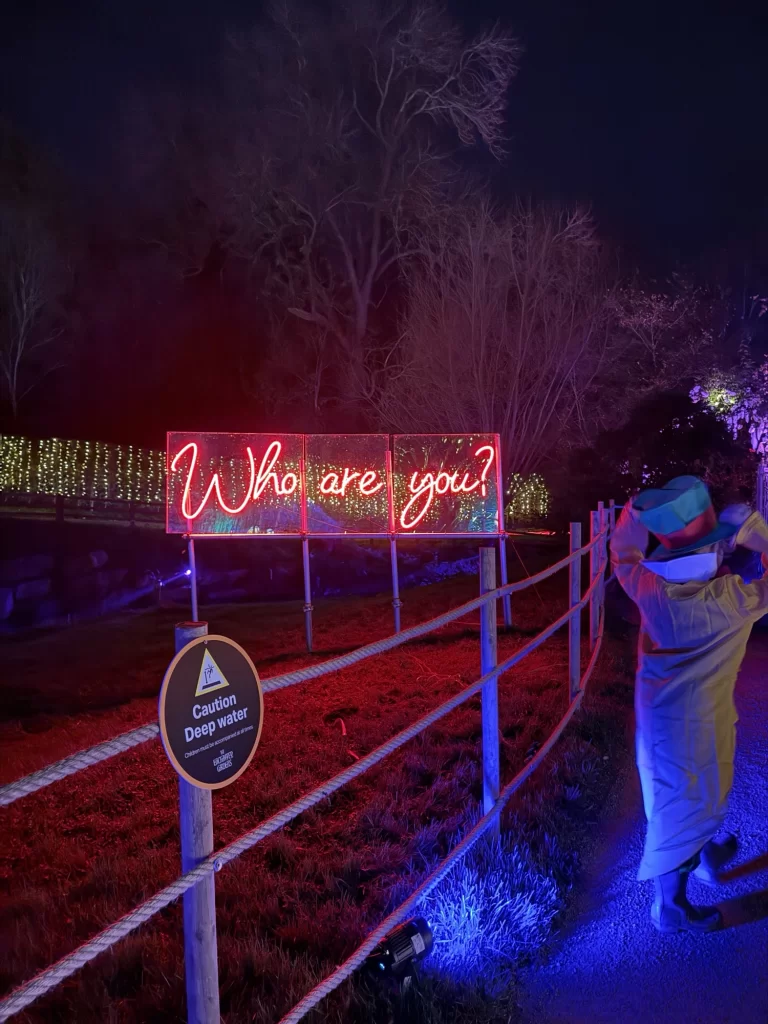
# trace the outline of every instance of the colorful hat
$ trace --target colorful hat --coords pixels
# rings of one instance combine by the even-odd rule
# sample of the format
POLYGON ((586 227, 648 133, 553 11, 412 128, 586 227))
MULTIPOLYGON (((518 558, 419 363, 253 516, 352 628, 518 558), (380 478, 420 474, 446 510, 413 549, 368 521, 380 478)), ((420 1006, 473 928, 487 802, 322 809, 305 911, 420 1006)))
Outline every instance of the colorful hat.
POLYGON ((701 480, 693 476, 682 476, 674 479, 662 488, 645 491, 634 499, 633 506, 641 523, 656 536, 665 548, 676 555, 687 554, 729 538, 738 532, 738 526, 731 523, 718 522, 708 489, 701 480))

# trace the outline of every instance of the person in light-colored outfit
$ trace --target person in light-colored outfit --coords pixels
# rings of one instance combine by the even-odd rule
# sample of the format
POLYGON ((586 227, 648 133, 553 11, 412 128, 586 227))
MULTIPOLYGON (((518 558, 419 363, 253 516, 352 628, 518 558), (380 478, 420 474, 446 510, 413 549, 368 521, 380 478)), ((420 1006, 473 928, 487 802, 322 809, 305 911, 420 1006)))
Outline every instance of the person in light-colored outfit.
POLYGON ((611 540, 611 561, 618 581, 639 609, 641 618, 635 698, 637 762, 648 826, 639 880, 654 879, 656 892, 650 917, 660 932, 711 931, 722 924, 718 910, 692 906, 685 895, 689 872, 710 884, 717 884, 719 871, 738 849, 735 836, 720 838, 732 783, 737 715, 734 704, 734 686, 753 624, 768 612, 768 578, 748 583, 723 568, 723 557, 737 545, 763 553, 763 565, 768 567, 768 523, 746 506, 731 506, 717 520, 707 488, 696 477, 679 477, 662 488, 640 494, 626 506, 611 540), (658 549, 646 556, 651 533, 660 541, 658 549))

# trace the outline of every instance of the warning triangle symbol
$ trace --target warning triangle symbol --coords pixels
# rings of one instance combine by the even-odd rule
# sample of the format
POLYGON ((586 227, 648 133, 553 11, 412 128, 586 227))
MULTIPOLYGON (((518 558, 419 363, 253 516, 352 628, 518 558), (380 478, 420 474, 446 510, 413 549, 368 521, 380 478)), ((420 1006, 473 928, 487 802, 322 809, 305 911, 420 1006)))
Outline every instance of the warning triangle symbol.
POLYGON ((209 652, 206 648, 199 675, 195 696, 200 696, 230 685, 209 652))

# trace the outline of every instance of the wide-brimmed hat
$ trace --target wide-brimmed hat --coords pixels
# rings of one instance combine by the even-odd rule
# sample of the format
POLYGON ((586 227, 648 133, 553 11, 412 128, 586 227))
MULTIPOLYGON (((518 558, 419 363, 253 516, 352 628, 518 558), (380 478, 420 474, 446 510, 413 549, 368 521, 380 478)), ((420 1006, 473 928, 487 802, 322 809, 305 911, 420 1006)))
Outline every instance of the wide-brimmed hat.
POLYGON ((663 487, 644 491, 634 499, 633 506, 642 524, 657 537, 666 550, 675 555, 688 554, 732 537, 738 532, 738 525, 718 521, 707 486, 698 478, 693 476, 681 476, 672 480, 663 487))

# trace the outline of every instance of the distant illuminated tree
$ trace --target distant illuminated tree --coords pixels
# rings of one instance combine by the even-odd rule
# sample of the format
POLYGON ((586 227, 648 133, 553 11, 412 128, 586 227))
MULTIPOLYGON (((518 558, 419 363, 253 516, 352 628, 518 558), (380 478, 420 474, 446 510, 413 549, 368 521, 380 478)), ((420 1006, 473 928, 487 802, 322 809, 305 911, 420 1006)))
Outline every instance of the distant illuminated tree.
POLYGON ((691 397, 694 402, 705 404, 728 428, 735 439, 743 435, 748 437, 751 449, 763 457, 768 456, 768 356, 757 365, 750 358, 747 347, 743 345, 739 367, 727 372, 715 370, 691 390, 691 397))

